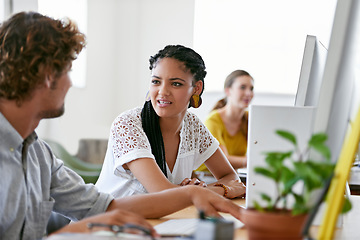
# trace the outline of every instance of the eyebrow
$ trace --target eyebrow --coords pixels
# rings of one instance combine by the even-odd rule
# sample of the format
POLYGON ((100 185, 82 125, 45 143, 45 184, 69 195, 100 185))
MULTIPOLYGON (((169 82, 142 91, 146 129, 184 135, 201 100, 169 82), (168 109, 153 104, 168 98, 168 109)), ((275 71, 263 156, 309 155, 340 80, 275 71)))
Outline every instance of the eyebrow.
MULTIPOLYGON (((185 82, 187 82, 183 79, 179 78, 175 77, 176 78, 171 78, 168 80, 173 81, 179 80, 185 82)), ((153 75, 152 78, 154 78, 161 79, 161 78, 155 75, 153 75)))

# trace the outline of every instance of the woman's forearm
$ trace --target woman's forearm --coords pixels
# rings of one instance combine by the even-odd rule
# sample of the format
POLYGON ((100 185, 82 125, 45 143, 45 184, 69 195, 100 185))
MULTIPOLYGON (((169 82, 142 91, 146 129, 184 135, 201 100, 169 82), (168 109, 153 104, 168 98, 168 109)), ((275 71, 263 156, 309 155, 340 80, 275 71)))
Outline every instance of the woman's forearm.
MULTIPOLYGON (((233 180, 240 180, 238 175, 236 171, 233 169, 229 170, 225 175, 219 177, 217 181, 218 183, 222 183, 227 182, 233 180)), ((215 183, 211 184, 209 185, 214 185, 215 183)))
POLYGON ((227 156, 227 157, 230 163, 234 169, 240 168, 244 168, 247 167, 247 160, 246 156, 238 156, 231 155, 227 156))

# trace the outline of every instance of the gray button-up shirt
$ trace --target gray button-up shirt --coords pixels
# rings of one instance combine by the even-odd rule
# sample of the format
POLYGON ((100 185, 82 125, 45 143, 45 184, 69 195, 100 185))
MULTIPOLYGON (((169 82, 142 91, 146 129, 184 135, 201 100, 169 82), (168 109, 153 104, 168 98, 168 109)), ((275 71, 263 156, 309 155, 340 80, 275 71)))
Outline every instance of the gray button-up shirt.
POLYGON ((104 193, 99 193, 97 189, 91 184, 85 184, 81 177, 71 170, 63 165, 62 161, 56 158, 47 144, 38 138, 35 132, 24 140, 0 112, 0 239, 41 239, 44 235, 47 223, 52 210, 60 213, 75 221, 85 217, 104 212, 113 198, 112 196, 104 193))

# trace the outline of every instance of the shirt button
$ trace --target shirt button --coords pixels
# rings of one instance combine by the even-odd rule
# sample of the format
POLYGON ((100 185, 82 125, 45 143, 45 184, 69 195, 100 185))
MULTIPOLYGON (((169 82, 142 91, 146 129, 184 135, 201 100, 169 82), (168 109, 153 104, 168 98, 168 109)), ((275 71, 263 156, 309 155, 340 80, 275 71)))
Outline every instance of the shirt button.
POLYGON ((14 148, 11 147, 10 150, 12 152, 14 152, 14 148))

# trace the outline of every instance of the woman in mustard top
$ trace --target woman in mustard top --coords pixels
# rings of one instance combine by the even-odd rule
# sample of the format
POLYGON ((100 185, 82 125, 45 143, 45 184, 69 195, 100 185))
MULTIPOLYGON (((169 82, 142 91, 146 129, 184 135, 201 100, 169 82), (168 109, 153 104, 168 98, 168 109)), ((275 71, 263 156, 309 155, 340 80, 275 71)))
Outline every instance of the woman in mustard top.
MULTIPOLYGON (((224 99, 219 100, 205 121, 205 124, 212 134, 220 143, 220 147, 223 151, 231 164, 235 169, 240 168, 245 168, 247 165, 246 155, 247 145, 248 121, 248 114, 247 109, 254 95, 253 91, 254 85, 254 81, 251 75, 247 72, 243 70, 236 70, 227 76, 224 84, 224 88, 226 96, 224 99)), ((196 171, 207 171, 206 167, 203 163, 196 171)))

